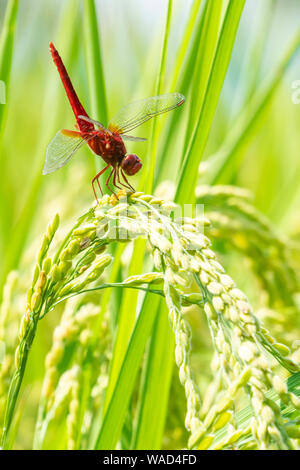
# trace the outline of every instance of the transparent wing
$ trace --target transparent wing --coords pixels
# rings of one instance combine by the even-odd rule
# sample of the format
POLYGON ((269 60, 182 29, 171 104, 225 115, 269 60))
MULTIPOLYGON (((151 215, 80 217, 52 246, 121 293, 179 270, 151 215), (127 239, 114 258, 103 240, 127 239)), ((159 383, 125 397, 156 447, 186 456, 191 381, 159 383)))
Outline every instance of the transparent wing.
POLYGON ((130 141, 141 142, 148 140, 145 138, 137 137, 129 135, 122 134, 122 139, 126 141, 130 141))
POLYGON ((57 133, 48 146, 46 152, 46 157, 44 166, 43 171, 43 175, 45 175, 53 172, 64 166, 70 159, 76 151, 86 143, 92 136, 86 138, 82 138, 79 133, 74 132, 70 131, 69 134, 66 131, 62 130, 57 133))
POLYGON ((108 126, 108 129, 113 132, 117 132, 121 134, 128 132, 155 116, 171 110, 179 106, 184 103, 185 97, 179 93, 170 93, 168 94, 160 95, 142 100, 134 102, 122 108, 119 112, 110 122, 108 126))

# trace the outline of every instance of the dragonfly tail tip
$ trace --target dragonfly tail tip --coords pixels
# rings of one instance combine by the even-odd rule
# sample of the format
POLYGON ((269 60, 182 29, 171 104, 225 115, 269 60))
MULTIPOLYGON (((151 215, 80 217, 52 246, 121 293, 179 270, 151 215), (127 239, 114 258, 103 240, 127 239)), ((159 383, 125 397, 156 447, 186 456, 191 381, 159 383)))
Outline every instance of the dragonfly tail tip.
POLYGON ((56 51, 56 49, 52 41, 50 41, 49 46, 51 52, 56 51))

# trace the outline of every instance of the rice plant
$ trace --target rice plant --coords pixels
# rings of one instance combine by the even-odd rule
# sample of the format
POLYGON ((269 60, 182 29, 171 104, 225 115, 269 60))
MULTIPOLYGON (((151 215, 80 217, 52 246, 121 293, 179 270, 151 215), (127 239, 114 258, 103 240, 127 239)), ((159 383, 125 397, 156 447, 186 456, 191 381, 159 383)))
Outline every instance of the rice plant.
POLYGON ((288 13, 288 24, 277 23, 286 7, 283 0, 271 1, 220 0, 164 1, 152 10, 148 2, 94 1, 41 2, 35 13, 39 20, 25 42, 19 39, 32 19, 24 17, 25 1, 8 0, 0 14, 0 80, 6 81, 6 105, 0 109, 1 220, 0 249, 2 253, 0 311, 0 420, 2 449, 91 449, 294 450, 300 447, 300 409, 299 288, 300 254, 297 202, 298 198, 298 109, 290 102, 289 74, 296 74, 300 37, 299 26, 292 21, 300 11, 296 2, 288 13), (83 148, 73 161, 59 172, 42 177, 46 147, 59 128, 68 128, 71 114, 48 50, 48 43, 53 40, 58 47, 80 97, 90 115, 106 125, 119 106, 138 99, 175 91, 185 95, 185 106, 165 117, 157 117, 138 131, 147 143, 131 142, 127 147, 143 160, 143 170, 129 180, 137 190, 104 194, 99 201, 94 201, 89 181, 102 167, 102 160, 83 148), (277 33, 284 44, 274 52, 266 74, 267 51, 277 33), (21 81, 19 72, 24 54, 29 59, 21 81), (50 22, 60 16, 58 29, 50 22))

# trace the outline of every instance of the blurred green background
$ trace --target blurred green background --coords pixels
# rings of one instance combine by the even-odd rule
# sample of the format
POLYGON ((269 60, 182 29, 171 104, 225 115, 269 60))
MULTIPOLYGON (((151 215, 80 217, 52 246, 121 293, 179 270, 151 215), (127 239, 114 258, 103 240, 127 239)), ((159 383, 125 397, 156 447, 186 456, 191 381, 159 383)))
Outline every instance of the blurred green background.
MULTIPOLYGON (((44 161, 46 145, 60 128, 73 128, 74 119, 49 53, 48 44, 51 39, 62 54, 80 97, 89 113, 96 119, 102 118, 92 113, 84 54, 84 28, 82 17, 83 2, 51 1, 37 2, 26 0, 20 2, 17 21, 10 83, 7 92, 7 102, 4 111, 7 115, 1 146, 1 251, 5 254, 5 245, 31 194, 35 216, 30 226, 31 234, 37 233, 56 210, 77 214, 94 199, 89 183, 94 174, 95 162, 88 150, 82 150, 67 167, 47 177, 42 177, 40 171, 44 161)), ((234 182, 254 191, 256 205, 284 230, 297 230, 299 162, 298 158, 300 106, 292 103, 292 83, 300 77, 300 59, 298 53, 282 80, 264 120, 241 151, 242 161, 235 172, 222 178, 222 182, 234 182)), ((108 113, 109 118, 122 106, 133 100, 150 96, 154 90, 159 65, 166 3, 158 0, 150 2, 142 1, 104 0, 97 2, 108 113)), ((233 55, 206 150, 207 157, 216 152, 226 137, 245 102, 279 63, 299 24, 299 1, 249 0, 246 4, 236 41, 233 55)), ((177 0, 174 4, 163 93, 169 91, 175 57, 192 2, 177 0)), ((137 152, 142 159, 146 158, 148 144, 128 144, 129 151, 137 152)), ((167 167, 160 179, 175 177, 176 155, 174 151, 174 168, 167 167)), ((2 0, 0 4, 0 27, 2 23, 7 2, 2 0)), ((147 124, 138 133, 149 138, 149 128, 147 124)), ((188 114, 189 95, 180 113, 188 114)))

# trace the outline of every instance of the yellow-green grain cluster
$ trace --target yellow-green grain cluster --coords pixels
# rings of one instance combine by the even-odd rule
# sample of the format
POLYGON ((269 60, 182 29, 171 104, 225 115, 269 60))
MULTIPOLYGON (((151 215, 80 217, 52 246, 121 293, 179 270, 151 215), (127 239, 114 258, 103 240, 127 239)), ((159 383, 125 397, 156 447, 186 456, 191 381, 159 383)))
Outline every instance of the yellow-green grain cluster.
MULTIPOLYGON (((190 434, 188 447, 202 449, 250 448, 265 449, 269 448, 288 449, 296 448, 298 435, 294 427, 283 415, 278 400, 293 409, 300 409, 300 399, 289 390, 278 372, 279 368, 294 374, 300 367, 289 357, 290 351, 286 345, 276 341, 255 315, 245 295, 237 286, 218 261, 208 237, 202 233, 203 226, 209 227, 209 220, 203 217, 174 219, 172 213, 176 205, 142 193, 127 194, 119 191, 118 198, 104 196, 98 205, 79 218, 51 259, 47 252, 58 224, 57 216, 50 225, 43 240, 27 301, 27 309, 20 328, 20 343, 16 357, 17 373, 24 370, 27 357, 24 352, 32 342, 36 331, 37 321, 67 299, 68 303, 59 325, 54 330, 52 347, 47 355, 45 365, 46 369, 35 436, 35 448, 41 448, 51 422, 62 412, 66 417, 67 448, 77 448, 80 437, 88 433, 92 425, 93 401, 85 392, 87 381, 101 410, 107 381, 107 367, 108 363, 106 335, 107 323, 96 324, 98 315, 104 321, 104 314, 92 303, 80 304, 79 299, 69 299, 79 294, 86 295, 111 287, 119 287, 152 292, 164 296, 169 312, 170 325, 175 335, 175 359, 186 398, 186 410, 185 425, 190 434), (105 284, 100 275, 114 260, 107 250, 116 243, 129 243, 140 237, 147 240, 151 251, 154 270, 128 277, 118 283, 105 284), (185 306, 192 306, 204 314, 211 336, 213 355, 211 365, 212 381, 202 399, 199 389, 199 372, 192 369, 191 352, 192 332, 184 310, 185 306), (252 413, 241 427, 238 423, 238 410, 236 405, 240 398, 250 405, 252 413), (86 361, 92 351, 98 351, 95 360, 86 361), (87 405, 84 411, 80 406, 83 402, 87 405), (103 345, 96 346, 101 337, 103 345), (92 331, 97 326, 97 337, 92 331), (269 394, 275 389, 275 396, 269 394)), ((215 197, 229 198, 230 190, 223 188, 215 197)), ((9 418, 13 408, 8 408, 6 423, 10 424, 9 418)), ((10 397, 13 403, 16 393, 13 387, 10 397)), ((240 193, 235 196, 245 197, 240 193)))

